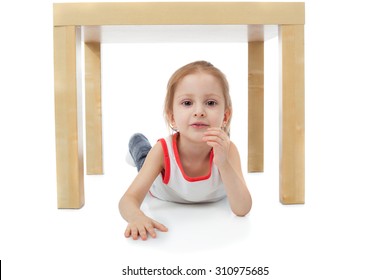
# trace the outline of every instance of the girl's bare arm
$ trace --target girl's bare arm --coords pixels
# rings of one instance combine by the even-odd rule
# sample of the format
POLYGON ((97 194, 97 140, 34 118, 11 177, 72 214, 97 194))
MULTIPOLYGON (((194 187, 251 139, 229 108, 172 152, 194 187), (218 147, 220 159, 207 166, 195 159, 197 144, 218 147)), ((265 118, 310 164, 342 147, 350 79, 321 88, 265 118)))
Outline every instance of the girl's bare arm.
POLYGON ((241 164, 239 154, 237 149, 235 145, 231 142, 229 152, 229 160, 219 167, 220 173, 225 186, 225 190, 232 210, 235 215, 240 216, 244 216, 250 211, 252 204, 252 199, 243 176, 241 168, 241 164))
POLYGON ((250 211, 252 204, 251 196, 245 182, 242 171, 239 153, 233 142, 231 142, 227 134, 219 128, 210 128, 205 132, 204 141, 214 149, 214 162, 218 168, 225 186, 225 190, 233 213, 239 216, 245 216, 250 211))
POLYGON ((156 228, 162 231, 167 231, 167 228, 163 225, 145 215, 140 209, 142 203, 153 182, 163 168, 163 151, 160 143, 157 143, 150 151, 146 159, 142 168, 128 189, 122 197, 119 203, 119 208, 121 216, 129 223, 125 231, 125 236, 137 239, 139 235, 143 240, 147 239, 148 234, 153 237, 157 236, 154 229, 156 228))

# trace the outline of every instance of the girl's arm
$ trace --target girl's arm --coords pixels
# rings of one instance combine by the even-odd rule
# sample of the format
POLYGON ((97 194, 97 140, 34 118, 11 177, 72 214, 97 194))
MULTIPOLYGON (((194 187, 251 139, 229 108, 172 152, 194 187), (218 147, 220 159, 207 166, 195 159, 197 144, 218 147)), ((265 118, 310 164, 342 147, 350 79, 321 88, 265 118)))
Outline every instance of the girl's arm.
POLYGON ((143 240, 147 240, 147 234, 153 237, 156 237, 155 228, 161 231, 167 231, 167 228, 163 225, 145 215, 140 209, 142 203, 153 182, 163 168, 163 151, 160 143, 156 143, 149 153, 145 161, 143 166, 134 180, 119 202, 119 208, 121 216, 129 223, 125 231, 125 237, 130 237, 131 235, 133 239, 137 239, 139 235, 143 240))
POLYGON ((244 216, 250 211, 252 204, 251 196, 245 182, 242 171, 239 153, 237 147, 230 140, 226 133, 219 128, 211 128, 205 133, 204 140, 214 149, 214 162, 218 168, 225 186, 225 191, 226 191, 230 206, 234 214, 238 216, 244 216))
POLYGON ((230 142, 229 155, 229 160, 224 163, 218 167, 222 178, 230 205, 233 212, 235 214, 238 216, 245 216, 250 210, 252 205, 252 201, 251 196, 244 180, 241 168, 241 164, 239 154, 237 149, 234 143, 230 142))

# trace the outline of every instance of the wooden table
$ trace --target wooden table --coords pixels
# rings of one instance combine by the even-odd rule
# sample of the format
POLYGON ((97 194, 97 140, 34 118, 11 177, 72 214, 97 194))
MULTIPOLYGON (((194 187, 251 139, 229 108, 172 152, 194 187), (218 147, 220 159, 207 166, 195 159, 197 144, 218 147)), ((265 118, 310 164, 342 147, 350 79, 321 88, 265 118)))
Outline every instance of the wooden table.
POLYGON ((102 143, 101 84, 101 64, 100 49, 101 43, 110 42, 126 43, 138 40, 143 42, 159 40, 172 41, 244 41, 248 43, 248 172, 263 172, 264 52, 264 40, 275 35, 279 35, 280 55, 280 115, 280 201, 284 204, 304 204, 305 180, 304 145, 304 24, 305 10, 304 3, 210 2, 189 2, 157 3, 145 2, 143 3, 57 3, 53 4, 54 20, 54 73, 57 179, 58 208, 81 208, 84 204, 83 130, 81 100, 81 65, 80 56, 81 44, 85 42, 85 102, 86 156, 87 174, 103 174, 102 143))

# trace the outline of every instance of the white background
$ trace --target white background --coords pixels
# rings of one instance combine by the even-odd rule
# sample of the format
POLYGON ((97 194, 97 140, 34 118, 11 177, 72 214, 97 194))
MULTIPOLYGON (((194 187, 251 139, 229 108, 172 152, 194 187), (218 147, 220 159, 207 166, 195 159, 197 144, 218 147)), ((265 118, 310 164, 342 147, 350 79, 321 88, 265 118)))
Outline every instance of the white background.
MULTIPOLYGON (((152 201, 144 206, 144 210, 169 227, 169 232, 159 234, 157 239, 145 242, 128 240, 122 236, 126 225, 119 215, 116 204, 136 173, 124 160, 128 138, 132 133, 142 131, 153 141, 167 133, 162 117, 162 104, 167 80, 175 69, 188 62, 198 59, 209 60, 226 73, 230 82, 234 109, 231 138, 240 149, 243 167, 246 171, 247 60, 245 44, 164 44, 104 45, 102 49, 103 81, 104 176, 85 176, 86 205, 80 210, 56 210, 56 191, 52 31, 52 1, 20 1, 4 3, 0 10, 0 162, 0 255, 3 279, 152 279, 147 277, 121 276, 123 268, 144 266, 151 268, 171 267, 200 268, 215 271, 216 266, 268 266, 271 272, 267 279, 389 279, 390 230, 388 225, 390 209, 388 201, 390 182, 389 86, 390 44, 388 37, 388 10, 383 1, 306 1, 305 50, 306 98, 306 205, 284 206, 278 202, 279 115, 278 110, 278 40, 274 39, 266 42, 265 113, 265 174, 244 174, 254 199, 253 209, 246 218, 233 217, 225 202, 200 206, 184 206, 152 201)), ((193 279, 224 279, 211 274, 193 279)))

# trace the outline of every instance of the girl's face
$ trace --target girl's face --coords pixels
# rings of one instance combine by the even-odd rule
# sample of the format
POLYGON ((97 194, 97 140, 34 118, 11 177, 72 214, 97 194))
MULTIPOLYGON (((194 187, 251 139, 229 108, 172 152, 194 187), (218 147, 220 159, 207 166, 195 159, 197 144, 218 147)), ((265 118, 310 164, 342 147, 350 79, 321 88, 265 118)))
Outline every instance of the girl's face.
POLYGON ((227 122, 230 116, 230 111, 225 108, 225 101, 221 84, 214 76, 206 73, 198 72, 184 77, 177 85, 173 100, 173 113, 170 117, 171 125, 179 131, 184 136, 201 143, 204 132, 210 127, 223 127, 224 122, 227 122))

